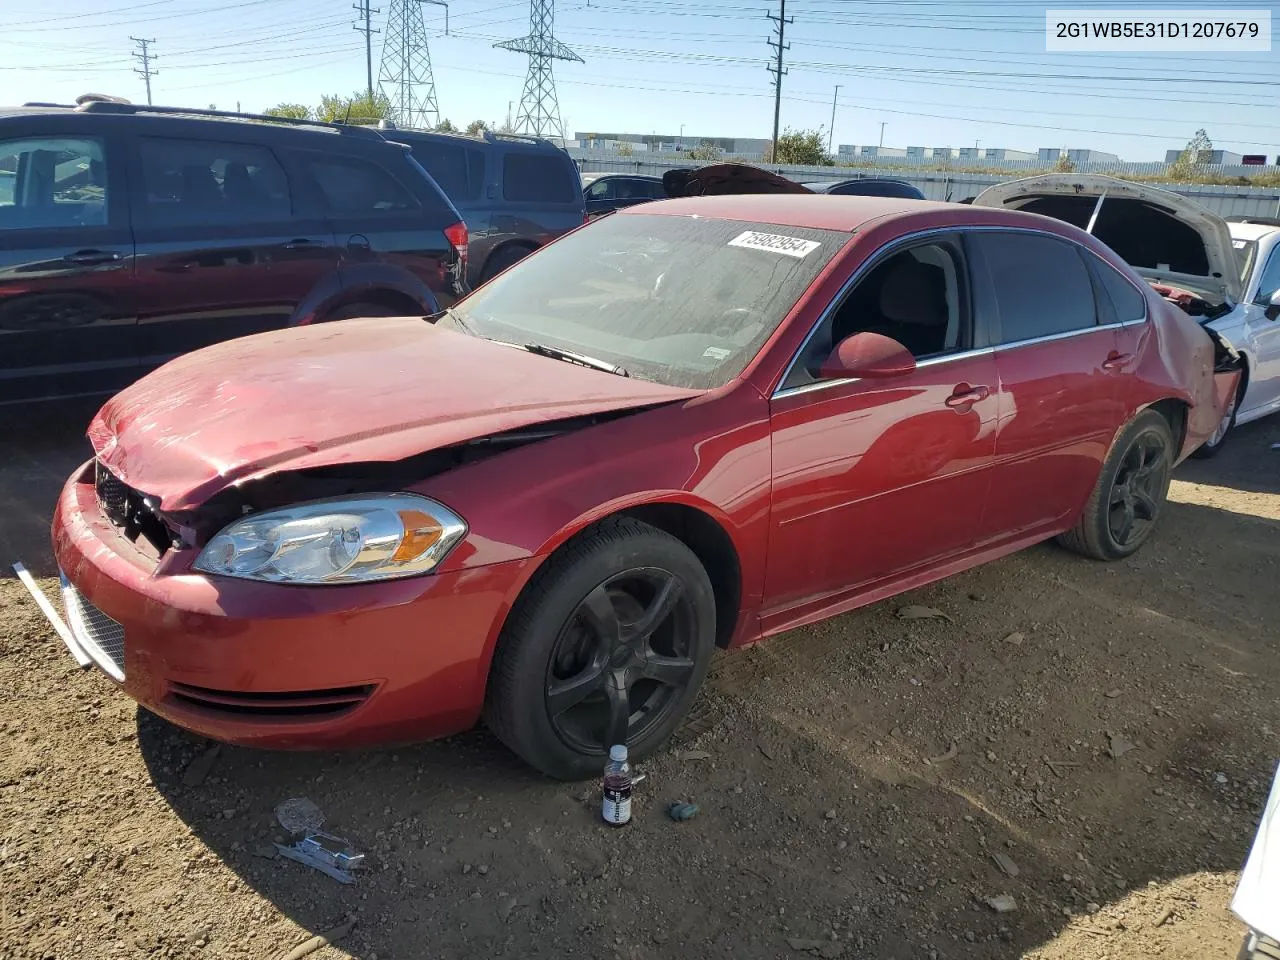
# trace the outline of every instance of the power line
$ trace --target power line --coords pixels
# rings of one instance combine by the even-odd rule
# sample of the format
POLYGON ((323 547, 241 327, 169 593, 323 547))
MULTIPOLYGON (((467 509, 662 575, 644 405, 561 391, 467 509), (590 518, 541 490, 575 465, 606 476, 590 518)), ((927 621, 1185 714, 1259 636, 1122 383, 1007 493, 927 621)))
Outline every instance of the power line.
POLYGON ((422 10, 422 2, 445 7, 447 28, 447 3, 443 0, 392 0, 379 73, 379 85, 391 101, 391 118, 400 126, 411 128, 425 128, 439 124, 439 112, 427 35, 422 10))
POLYGON ((495 48, 528 54, 528 69, 516 123, 517 132, 539 136, 564 136, 553 72, 553 61, 558 60, 582 63, 584 59, 554 36, 554 0, 530 0, 530 31, 526 37, 494 43, 495 48))
POLYGON ((353 29, 364 34, 366 55, 367 96, 370 103, 373 104, 372 38, 373 34, 380 32, 372 27, 371 19, 373 13, 380 12, 380 8, 374 9, 370 7, 370 0, 361 0, 352 7, 360 13, 363 25, 358 22, 353 25, 353 29))
POLYGON ((791 46, 784 42, 786 25, 794 22, 794 18, 786 18, 786 0, 780 0, 779 16, 768 14, 767 18, 775 23, 776 41, 770 39, 767 44, 776 52, 776 64, 766 67, 774 75, 775 97, 771 160, 776 162, 779 133, 781 101, 782 97, 782 78, 787 72, 783 65, 784 53, 791 46))
POLYGON ((131 55, 142 64, 141 69, 134 68, 134 72, 143 77, 146 88, 147 104, 152 105, 151 77, 159 73, 151 67, 152 56, 148 47, 155 42, 154 38, 146 39, 130 37, 140 48, 140 52, 135 52, 131 55))

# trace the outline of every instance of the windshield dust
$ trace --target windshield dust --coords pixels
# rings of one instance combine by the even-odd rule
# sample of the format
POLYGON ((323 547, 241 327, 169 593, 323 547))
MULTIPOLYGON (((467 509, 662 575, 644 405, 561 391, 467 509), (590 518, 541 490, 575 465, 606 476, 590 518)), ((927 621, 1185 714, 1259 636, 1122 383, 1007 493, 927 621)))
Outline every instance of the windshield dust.
POLYGON ((708 389, 723 385, 742 371, 850 235, 842 232, 689 217, 625 215, 606 217, 527 258, 457 305, 449 319, 466 332, 530 349, 547 348, 571 352, 639 378, 674 386, 708 389))

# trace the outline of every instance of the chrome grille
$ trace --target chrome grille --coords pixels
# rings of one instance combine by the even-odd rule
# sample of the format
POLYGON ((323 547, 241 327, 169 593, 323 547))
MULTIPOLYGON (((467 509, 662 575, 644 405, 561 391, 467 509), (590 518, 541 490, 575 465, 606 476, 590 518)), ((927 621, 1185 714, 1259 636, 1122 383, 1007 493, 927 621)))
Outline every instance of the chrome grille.
POLYGON ((125 679, 124 668, 125 634, 123 626, 86 600, 74 586, 63 576, 61 581, 64 604, 68 623, 76 639, 94 662, 108 675, 121 682, 125 679))

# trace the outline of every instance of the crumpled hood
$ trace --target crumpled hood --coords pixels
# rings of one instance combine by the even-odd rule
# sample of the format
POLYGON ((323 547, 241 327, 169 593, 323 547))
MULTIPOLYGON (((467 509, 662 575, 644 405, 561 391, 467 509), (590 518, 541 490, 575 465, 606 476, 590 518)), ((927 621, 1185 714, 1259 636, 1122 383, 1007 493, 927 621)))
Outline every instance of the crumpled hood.
POLYGON ((90 423, 88 436, 101 463, 128 485, 160 500, 163 511, 188 511, 229 486, 284 469, 294 470, 348 462, 391 461, 493 434, 544 422, 675 401, 697 395, 700 391, 665 386, 588 369, 433 326, 419 318, 379 318, 293 328, 226 342, 177 358, 113 397, 90 423))
POLYGON ((1240 272, 1226 221, 1189 198, 1170 191, 1099 175, 1081 174, 1047 174, 994 185, 978 194, 972 205, 1021 210, 1053 217, 1086 229, 1096 207, 1098 215, 1092 233, 1145 278, 1192 290, 1214 303, 1238 302, 1242 294, 1240 272), (1100 208, 1096 200, 1105 194, 1100 208))

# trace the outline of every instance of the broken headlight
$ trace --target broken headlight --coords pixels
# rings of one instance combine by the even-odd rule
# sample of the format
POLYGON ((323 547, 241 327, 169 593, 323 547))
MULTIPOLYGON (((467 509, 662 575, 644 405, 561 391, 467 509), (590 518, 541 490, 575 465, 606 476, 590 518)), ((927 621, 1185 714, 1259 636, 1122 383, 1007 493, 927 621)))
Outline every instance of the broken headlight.
POLYGON ((252 514, 230 524, 210 540, 195 561, 195 569, 207 573, 269 582, 303 584, 354 583, 399 578, 426 573, 433 569, 466 534, 466 525, 457 515, 433 500, 410 494, 374 494, 319 501, 252 514))

